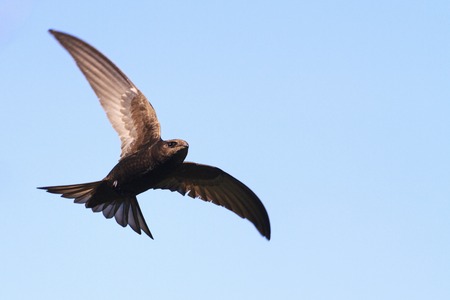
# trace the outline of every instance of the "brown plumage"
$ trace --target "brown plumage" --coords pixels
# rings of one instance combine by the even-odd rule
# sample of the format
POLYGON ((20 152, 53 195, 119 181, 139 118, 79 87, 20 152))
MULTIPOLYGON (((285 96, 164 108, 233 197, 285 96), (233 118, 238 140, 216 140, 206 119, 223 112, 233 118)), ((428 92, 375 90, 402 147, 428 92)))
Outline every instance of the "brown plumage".
POLYGON ((153 239, 135 196, 149 189, 165 189, 205 200, 224 207, 251 221, 262 235, 270 239, 270 224, 267 212, 258 197, 242 182, 216 167, 184 161, 188 151, 188 143, 180 139, 162 140, 160 134, 160 126, 153 108, 147 99, 127 77, 107 58, 91 46, 75 37, 61 32, 50 30, 50 32, 72 56, 95 92, 113 127, 117 132, 121 141, 121 155, 118 163, 103 180, 89 183, 59 186, 39 187, 51 193, 59 194, 63 197, 74 199, 74 203, 82 203, 95 212, 102 212, 106 218, 115 218, 118 224, 124 227, 128 225, 139 234, 143 231, 153 239))

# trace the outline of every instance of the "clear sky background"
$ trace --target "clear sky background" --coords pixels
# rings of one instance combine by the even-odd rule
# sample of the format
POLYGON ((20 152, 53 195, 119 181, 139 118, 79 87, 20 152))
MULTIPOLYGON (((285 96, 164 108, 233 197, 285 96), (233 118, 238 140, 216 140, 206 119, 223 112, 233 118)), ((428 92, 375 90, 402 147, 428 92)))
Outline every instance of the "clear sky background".
POLYGON ((0 53, 1 119, 0 176, 1 189, 0 248, 0 299, 409 299, 450 299, 450 1, 438 1, 31 1, 5 0, 0 2, 0 53), (68 54, 47 31, 51 28, 71 33, 92 44, 118 65, 148 97, 160 118, 163 138, 183 138, 191 144, 187 160, 218 166, 250 186, 263 201, 272 222, 272 241, 262 238, 251 223, 218 206, 166 191, 149 191, 137 197, 155 240, 140 235, 70 201, 35 188, 39 186, 87 182, 102 179, 117 162, 121 150, 119 141, 89 85, 68 54))

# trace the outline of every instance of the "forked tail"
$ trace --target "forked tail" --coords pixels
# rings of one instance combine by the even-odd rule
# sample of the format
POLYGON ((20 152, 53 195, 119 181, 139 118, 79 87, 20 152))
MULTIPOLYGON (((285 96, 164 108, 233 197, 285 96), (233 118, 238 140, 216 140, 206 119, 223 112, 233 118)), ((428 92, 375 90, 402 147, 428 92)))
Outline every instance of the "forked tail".
POLYGON ((153 237, 147 225, 140 208, 135 195, 125 195, 119 194, 107 185, 106 181, 98 181, 89 183, 59 186, 37 187, 43 189, 50 193, 61 194, 61 197, 74 199, 74 203, 84 203, 87 208, 91 208, 94 212, 98 212, 102 211, 104 216, 108 219, 114 217, 118 224, 119 224, 125 228, 128 224, 136 233, 141 234, 141 230, 145 232, 149 237, 153 239, 153 237))

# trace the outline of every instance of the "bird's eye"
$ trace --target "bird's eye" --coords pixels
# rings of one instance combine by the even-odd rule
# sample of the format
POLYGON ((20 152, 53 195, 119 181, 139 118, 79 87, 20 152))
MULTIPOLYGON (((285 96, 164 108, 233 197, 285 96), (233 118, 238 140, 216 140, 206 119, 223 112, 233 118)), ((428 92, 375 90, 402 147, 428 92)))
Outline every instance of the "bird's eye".
POLYGON ((176 146, 177 144, 177 142, 169 142, 167 143, 168 147, 172 148, 176 146))

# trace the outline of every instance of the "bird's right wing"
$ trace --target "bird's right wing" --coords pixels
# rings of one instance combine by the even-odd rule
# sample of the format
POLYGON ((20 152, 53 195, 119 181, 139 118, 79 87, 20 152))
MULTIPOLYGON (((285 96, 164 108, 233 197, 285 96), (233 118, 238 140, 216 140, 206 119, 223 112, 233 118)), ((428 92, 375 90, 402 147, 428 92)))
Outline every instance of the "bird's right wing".
POLYGON ((107 58, 97 50, 88 44, 77 38, 68 34, 52 30, 50 32, 71 55, 95 92, 113 127, 117 132, 121 140, 121 158, 129 155, 135 152, 144 144, 157 142, 160 138, 160 126, 155 111, 147 99, 127 77, 122 71, 118 68, 107 58))
POLYGON ((220 169, 215 167, 193 163, 185 162, 182 166, 169 177, 158 183, 154 188, 157 189, 167 189, 173 191, 177 191, 183 195, 187 194, 193 198, 199 198, 205 201, 211 202, 217 205, 222 206, 232 211, 243 218, 247 219, 253 223, 259 232, 269 240, 271 235, 270 222, 266 209, 259 199, 248 187, 238 180, 220 169))

